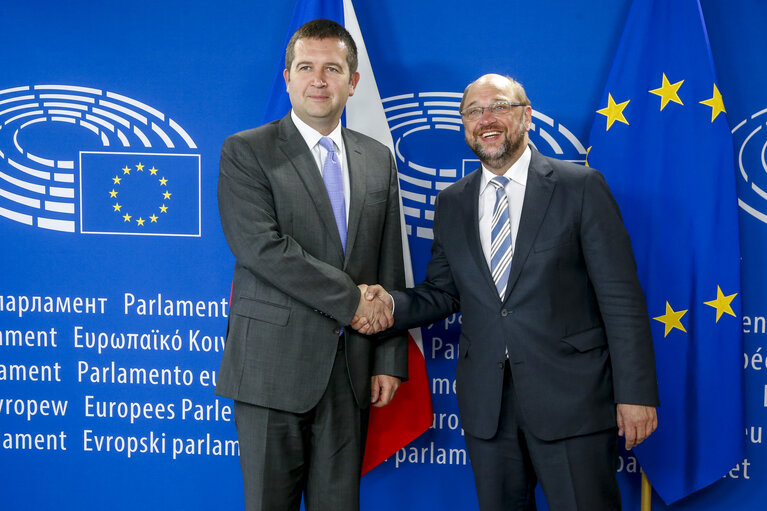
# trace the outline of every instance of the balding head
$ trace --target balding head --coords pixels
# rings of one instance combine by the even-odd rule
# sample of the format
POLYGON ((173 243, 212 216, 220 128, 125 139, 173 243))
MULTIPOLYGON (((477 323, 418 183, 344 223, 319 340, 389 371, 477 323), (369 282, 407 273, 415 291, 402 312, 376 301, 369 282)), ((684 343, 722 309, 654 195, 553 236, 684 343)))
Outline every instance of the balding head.
POLYGON ((531 126, 532 108, 522 86, 510 77, 493 74, 488 74, 477 79, 465 89, 461 104, 462 119, 466 141, 487 169, 502 176, 522 154, 529 143, 528 132, 531 126))
POLYGON ((508 95, 514 102, 523 104, 527 106, 531 104, 521 84, 509 76, 505 76, 497 74, 486 74, 473 81, 465 88, 460 105, 459 110, 463 110, 466 103, 467 96, 471 88, 477 85, 492 85, 499 89, 506 91, 508 95))

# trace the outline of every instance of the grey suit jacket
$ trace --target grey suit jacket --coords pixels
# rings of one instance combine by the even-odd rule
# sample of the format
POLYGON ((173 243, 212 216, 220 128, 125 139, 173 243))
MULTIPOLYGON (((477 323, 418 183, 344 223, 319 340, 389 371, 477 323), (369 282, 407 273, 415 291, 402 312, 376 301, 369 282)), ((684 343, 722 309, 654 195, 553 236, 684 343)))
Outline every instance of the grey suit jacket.
MULTIPOLYGON (((222 147, 218 192, 221 222, 228 243, 236 258, 230 314, 225 349, 217 381, 216 394, 258 405, 298 413, 311 409, 318 402, 327 385, 337 349, 341 327, 349 324, 358 306, 360 294, 356 284, 378 282, 393 288, 404 288, 404 271, 401 238, 397 174, 390 151, 375 140, 344 128, 343 133, 351 186, 346 254, 344 254, 328 195, 313 156, 288 114, 284 119, 229 136, 222 147)), ((362 336, 347 327, 344 334, 347 365, 358 406, 369 406, 371 374, 386 374, 407 379, 407 336, 399 335, 383 340, 362 336)))
POLYGON ((396 328, 432 321, 458 310, 463 313, 457 367, 458 404, 464 430, 475 436, 488 439, 495 434, 499 419, 506 349, 509 355, 513 383, 526 424, 534 435, 546 441, 590 433, 616 426, 615 403, 658 405, 658 397, 649 321, 629 239, 616 204, 601 174, 595 170, 545 157, 533 149, 522 211, 505 300, 499 298, 479 242, 478 202, 481 173, 476 171, 441 192, 435 205, 434 243, 425 281, 414 288, 394 294, 396 328))

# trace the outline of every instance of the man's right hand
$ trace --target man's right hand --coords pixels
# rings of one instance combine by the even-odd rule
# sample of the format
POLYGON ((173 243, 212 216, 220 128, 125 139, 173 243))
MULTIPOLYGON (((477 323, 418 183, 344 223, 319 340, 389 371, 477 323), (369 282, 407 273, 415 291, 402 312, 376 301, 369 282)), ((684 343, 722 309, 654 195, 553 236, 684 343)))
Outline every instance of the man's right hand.
POLYGON ((358 286, 361 292, 360 303, 351 324, 352 327, 360 333, 367 335, 375 334, 392 327, 394 323, 392 311, 393 309, 393 301, 391 297, 382 286, 378 285, 369 286, 362 284, 358 286))

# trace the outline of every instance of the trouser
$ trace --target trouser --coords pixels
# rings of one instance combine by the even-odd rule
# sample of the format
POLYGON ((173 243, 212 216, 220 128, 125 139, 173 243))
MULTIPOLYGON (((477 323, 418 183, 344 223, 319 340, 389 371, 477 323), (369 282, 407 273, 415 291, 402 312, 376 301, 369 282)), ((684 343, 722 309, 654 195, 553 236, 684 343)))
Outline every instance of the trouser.
POLYGON ((302 496, 307 511, 358 511, 360 477, 368 414, 357 406, 351 388, 343 350, 339 348, 327 389, 316 406, 306 413, 291 413, 235 401, 234 413, 238 434, 245 495, 245 507, 247 511, 291 511, 299 509, 302 496))
POLYGON ((618 440, 616 427, 596 433, 551 441, 542 441, 529 433, 520 410, 507 361, 505 370, 501 414, 497 433, 492 439, 479 439, 467 433, 465 438, 474 473, 480 511, 536 511, 534 488, 540 482, 550 511, 616 511, 622 509, 616 475, 618 456, 618 440))

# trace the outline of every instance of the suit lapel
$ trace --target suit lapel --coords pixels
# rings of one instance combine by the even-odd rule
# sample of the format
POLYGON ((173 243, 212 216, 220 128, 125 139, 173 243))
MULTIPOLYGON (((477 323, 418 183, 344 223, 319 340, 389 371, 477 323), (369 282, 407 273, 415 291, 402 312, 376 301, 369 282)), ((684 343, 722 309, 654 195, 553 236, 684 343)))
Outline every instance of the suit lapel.
POLYGON ((342 130, 349 173, 350 189, 350 201, 348 218, 346 250, 344 268, 348 262, 352 253, 360 223, 367 189, 366 180, 366 168, 364 155, 354 133, 344 128, 342 130))
POLYGON ((319 169, 313 156, 302 136, 291 120, 289 114, 280 121, 278 147, 290 162, 306 188, 319 217, 329 237, 336 243, 339 254, 342 254, 342 247, 339 233, 328 194, 319 169))
POLYGON ((528 171, 528 175, 519 227, 515 244, 507 289, 506 298, 510 296, 518 279, 549 206, 550 199, 556 185, 556 180, 553 174, 553 169, 541 156, 537 151, 533 150, 530 165, 528 171))
POLYGON ((485 257, 481 244, 479 229, 479 198, 482 173, 481 168, 474 172, 468 181, 463 192, 467 196, 465 200, 460 201, 465 209, 460 218, 469 219, 469 223, 466 229, 468 246, 476 265, 479 267, 486 283, 495 295, 498 296, 497 290, 485 257))

